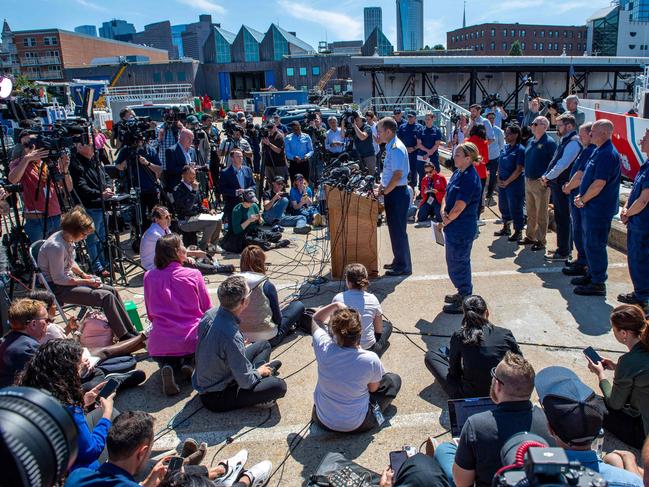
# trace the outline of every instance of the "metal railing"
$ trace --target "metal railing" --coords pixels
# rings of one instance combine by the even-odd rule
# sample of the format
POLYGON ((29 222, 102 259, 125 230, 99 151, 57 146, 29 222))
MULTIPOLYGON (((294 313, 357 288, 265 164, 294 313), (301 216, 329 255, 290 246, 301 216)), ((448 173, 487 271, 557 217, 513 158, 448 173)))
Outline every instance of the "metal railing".
POLYGON ((191 84, 187 83, 185 84, 168 84, 135 86, 130 86, 108 87, 107 90, 108 103, 115 102, 134 102, 178 100, 188 100, 193 96, 191 84))
POLYGON ((24 57, 20 59, 20 64, 23 66, 35 66, 39 64, 39 62, 38 57, 24 57))
POLYGON ((61 62, 60 57, 52 56, 44 56, 38 58, 39 62, 38 64, 43 65, 56 65, 61 64, 61 62))

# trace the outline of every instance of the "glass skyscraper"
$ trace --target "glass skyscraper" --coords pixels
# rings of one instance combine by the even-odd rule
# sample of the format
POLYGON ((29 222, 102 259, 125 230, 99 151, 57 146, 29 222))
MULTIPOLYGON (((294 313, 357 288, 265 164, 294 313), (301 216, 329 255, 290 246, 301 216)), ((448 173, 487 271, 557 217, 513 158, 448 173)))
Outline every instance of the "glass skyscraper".
POLYGON ((382 30, 382 7, 364 7, 364 40, 366 41, 371 34, 377 27, 382 30))
POLYGON ((635 22, 649 22, 649 0, 634 0, 632 3, 632 16, 631 20, 635 22))
POLYGON ((423 0, 397 0, 396 4, 397 10, 397 51, 413 51, 423 48, 423 0))

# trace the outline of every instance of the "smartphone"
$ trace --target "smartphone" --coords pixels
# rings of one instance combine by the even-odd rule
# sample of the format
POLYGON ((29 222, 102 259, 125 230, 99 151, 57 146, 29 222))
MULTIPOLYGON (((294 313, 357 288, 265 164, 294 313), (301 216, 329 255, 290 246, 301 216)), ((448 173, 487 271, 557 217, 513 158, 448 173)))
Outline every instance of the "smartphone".
POLYGON ((100 403, 99 398, 106 398, 112 394, 120 384, 117 380, 113 379, 109 379, 102 389, 100 391, 95 402, 100 403))
POLYGON ((390 467, 394 473, 396 475, 405 461, 406 461, 408 457, 407 452, 403 450, 393 451, 389 452, 390 463, 390 467))
POLYGON ((583 350, 584 355, 586 355, 592 362, 596 364, 601 362, 602 360, 601 356, 595 351, 593 347, 589 346, 583 350))
POLYGON ((167 469, 168 474, 176 471, 180 470, 184 462, 184 458, 179 456, 175 456, 170 459, 168 466, 168 471, 167 469))

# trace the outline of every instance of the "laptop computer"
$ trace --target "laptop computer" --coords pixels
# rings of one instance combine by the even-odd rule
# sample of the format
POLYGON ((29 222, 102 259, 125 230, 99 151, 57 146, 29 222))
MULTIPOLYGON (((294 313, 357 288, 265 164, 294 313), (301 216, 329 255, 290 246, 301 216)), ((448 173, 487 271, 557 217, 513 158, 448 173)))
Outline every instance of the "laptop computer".
POLYGON ((448 402, 449 417, 451 428, 451 433, 454 443, 457 445, 463 426, 469 417, 477 413, 493 410, 497 406, 490 397, 481 397, 477 398, 451 399, 448 402))

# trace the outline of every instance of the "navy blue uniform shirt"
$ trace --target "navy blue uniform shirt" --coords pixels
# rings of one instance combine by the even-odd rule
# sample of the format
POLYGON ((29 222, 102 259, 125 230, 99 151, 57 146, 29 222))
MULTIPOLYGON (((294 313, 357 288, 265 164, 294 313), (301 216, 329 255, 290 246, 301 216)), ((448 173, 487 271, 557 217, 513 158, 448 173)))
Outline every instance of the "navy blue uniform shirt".
MULTIPOLYGON (((498 172, 500 180, 504 181, 509 178, 516 168, 518 166, 525 166, 525 149, 520 143, 515 145, 506 145, 501 154, 499 159, 498 172)), ((523 177, 525 173, 524 169, 523 172, 519 177, 523 177)))
POLYGON ((619 198, 621 171, 620 157, 611 140, 609 140, 593 152, 593 156, 589 160, 586 165, 579 189, 579 194, 583 197, 586 193, 588 189, 595 180, 603 180, 607 182, 604 187, 596 197, 586 203, 583 209, 585 215, 594 220, 609 220, 618 212, 619 206, 619 198))
POLYGON ((537 142, 533 138, 529 140, 525 153, 525 171, 526 177, 534 180, 542 177, 545 173, 553 157, 557 147, 556 142, 545 133, 537 142))
MULTIPOLYGON (((593 154, 596 148, 595 144, 591 144, 584 148, 583 148, 581 152, 577 158, 574 162, 571 167, 570 176, 570 180, 579 171, 583 172, 588 161, 593 154)), ((579 186, 571 191, 571 202, 579 193, 579 186)))
POLYGON ((446 204, 444 211, 449 214, 457 201, 464 201, 467 205, 457 218, 445 227, 444 231, 460 236, 462 235, 471 236, 475 234, 476 230, 480 199, 481 195, 481 182, 474 164, 463 171, 459 170, 455 171, 451 177, 446 190, 445 200, 446 204))
POLYGON ((398 138, 403 142, 406 147, 415 147, 417 144, 417 138, 420 138, 421 129, 421 125, 416 122, 413 124, 405 123, 398 128, 398 138))
MULTIPOLYGON (((627 207, 630 208, 633 203, 638 199, 643 190, 649 188, 649 159, 641 166, 637 175, 634 181, 632 190, 629 196, 627 207)), ((649 206, 637 214, 630 217, 628 226, 634 230, 645 233, 645 232, 649 232, 649 206)))

